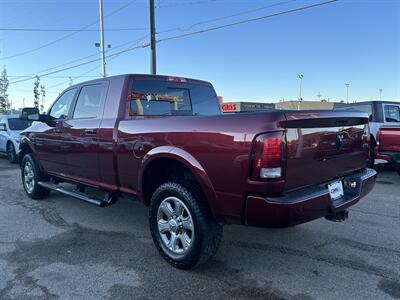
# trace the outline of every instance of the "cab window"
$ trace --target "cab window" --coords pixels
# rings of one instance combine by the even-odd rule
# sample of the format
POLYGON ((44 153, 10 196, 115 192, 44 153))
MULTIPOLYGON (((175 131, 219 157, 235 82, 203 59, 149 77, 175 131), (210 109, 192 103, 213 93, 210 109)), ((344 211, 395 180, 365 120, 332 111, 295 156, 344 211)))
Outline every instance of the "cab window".
POLYGON ((56 101, 49 112, 49 115, 55 119, 64 119, 68 117, 69 117, 69 113, 71 105, 73 101, 77 89, 70 89, 63 93, 56 101))
POLYGON ((102 84, 96 84, 94 85, 83 86, 80 92, 76 103, 74 112, 73 117, 75 119, 90 118, 94 118, 98 117, 98 113, 100 105, 102 90, 102 84))

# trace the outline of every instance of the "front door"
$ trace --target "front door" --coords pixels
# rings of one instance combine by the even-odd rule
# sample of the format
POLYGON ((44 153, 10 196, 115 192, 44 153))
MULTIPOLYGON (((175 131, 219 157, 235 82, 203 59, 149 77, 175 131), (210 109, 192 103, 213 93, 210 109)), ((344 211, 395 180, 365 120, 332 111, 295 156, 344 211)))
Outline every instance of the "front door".
POLYGON ((48 113, 52 120, 51 126, 43 123, 37 123, 33 141, 36 149, 36 153, 38 156, 44 170, 47 172, 57 175, 63 175, 67 173, 65 156, 66 154, 65 141, 65 137, 63 133, 64 122, 70 117, 72 104, 77 90, 75 87, 64 92, 54 103, 48 113))
POLYGON ((85 181, 96 185, 100 181, 99 166, 99 149, 98 132, 102 118, 103 105, 105 100, 108 85, 106 81, 101 83, 92 84, 82 86, 74 106, 72 117, 64 122, 64 133, 66 140, 66 146, 68 149, 68 154, 66 157, 69 175, 75 179, 81 181, 85 181))

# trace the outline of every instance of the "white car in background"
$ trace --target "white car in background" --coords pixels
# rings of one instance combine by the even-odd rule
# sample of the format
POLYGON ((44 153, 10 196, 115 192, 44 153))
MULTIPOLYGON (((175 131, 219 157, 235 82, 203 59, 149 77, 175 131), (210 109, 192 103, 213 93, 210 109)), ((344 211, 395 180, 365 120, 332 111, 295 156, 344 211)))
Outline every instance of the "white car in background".
POLYGON ((20 133, 31 125, 31 121, 24 120, 20 120, 18 115, 4 115, 0 117, 0 154, 5 154, 11 163, 16 163, 18 160, 17 154, 19 147, 20 137, 20 133))

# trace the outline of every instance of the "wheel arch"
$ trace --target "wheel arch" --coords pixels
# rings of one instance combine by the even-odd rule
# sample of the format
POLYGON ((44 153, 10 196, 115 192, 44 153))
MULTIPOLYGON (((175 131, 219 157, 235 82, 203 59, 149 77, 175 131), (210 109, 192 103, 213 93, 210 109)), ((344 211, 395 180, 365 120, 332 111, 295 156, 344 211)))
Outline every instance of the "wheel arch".
MULTIPOLYGON (((149 180, 151 179, 151 175, 154 175, 156 169, 158 176, 160 168, 162 171, 165 166, 169 170, 173 170, 172 174, 176 174, 174 169, 178 167, 178 171, 189 172, 181 179, 188 180, 193 179, 199 186, 204 196, 211 213, 216 220, 222 221, 223 217, 217 204, 217 197, 211 181, 206 172, 199 162, 188 152, 180 148, 168 146, 163 146, 152 149, 144 156, 139 173, 139 193, 142 201, 145 205, 149 205, 150 198, 155 186, 149 187, 149 180)), ((161 174, 166 174, 165 172, 161 172, 161 174)), ((160 180, 161 184, 164 180, 160 180)))
MULTIPOLYGON (((33 146, 26 142, 21 142, 19 146, 18 153, 18 160, 20 167, 24 156, 28 154, 34 153, 34 151, 33 146)), ((39 165, 40 167, 40 164, 39 165)))

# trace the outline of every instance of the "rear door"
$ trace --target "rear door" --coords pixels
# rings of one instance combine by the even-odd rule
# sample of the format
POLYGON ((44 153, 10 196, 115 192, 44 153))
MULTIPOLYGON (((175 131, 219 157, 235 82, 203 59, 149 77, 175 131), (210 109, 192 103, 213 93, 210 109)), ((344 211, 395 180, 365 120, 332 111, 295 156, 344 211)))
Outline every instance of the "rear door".
POLYGON ((100 181, 99 166, 99 147, 98 132, 102 118, 103 106, 107 92, 108 82, 100 82, 95 84, 83 85, 80 90, 79 94, 75 102, 73 110, 72 117, 64 122, 65 147, 66 147, 68 154, 66 158, 68 166, 68 175, 73 177, 78 180, 90 182, 91 181, 95 184, 100 181))
POLYGON ((369 141, 368 116, 362 113, 350 112, 295 112, 291 113, 285 113, 287 120, 285 125, 286 129, 287 147, 287 156, 286 189, 290 190, 330 180, 366 167, 369 155, 369 141))

